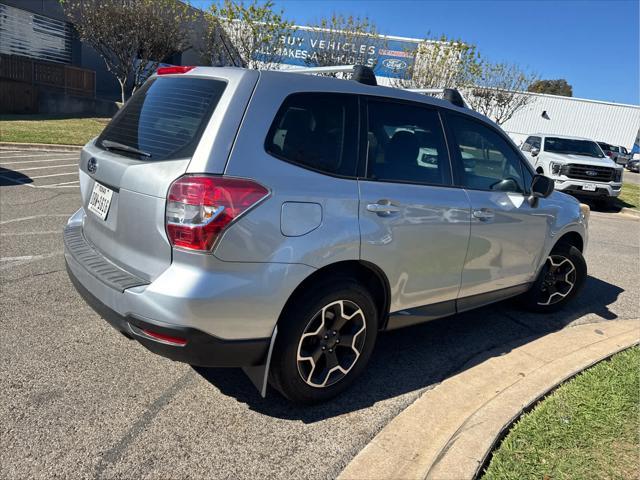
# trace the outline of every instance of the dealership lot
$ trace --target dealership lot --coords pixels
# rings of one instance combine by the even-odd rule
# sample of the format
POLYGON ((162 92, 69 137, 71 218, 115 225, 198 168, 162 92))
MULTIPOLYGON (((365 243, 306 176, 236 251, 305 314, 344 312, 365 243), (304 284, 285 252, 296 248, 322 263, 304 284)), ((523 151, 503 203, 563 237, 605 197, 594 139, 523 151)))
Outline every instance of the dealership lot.
POLYGON ((471 366, 475 356, 495 347, 505 351, 562 327, 638 317, 640 222, 632 217, 596 212, 592 214, 587 262, 591 273, 583 293, 569 309, 554 315, 541 316, 522 312, 508 303, 420 326, 381 335, 369 369, 355 387, 331 403, 311 408, 294 408, 273 392, 262 400, 241 370, 195 369, 154 355, 110 329, 76 294, 64 271, 61 234, 66 218, 80 206, 76 153, 0 151, 0 313, 3 332, 0 354, 2 370, 0 393, 0 478, 42 477, 221 478, 289 477, 332 478, 390 420, 426 390, 453 373, 471 366))

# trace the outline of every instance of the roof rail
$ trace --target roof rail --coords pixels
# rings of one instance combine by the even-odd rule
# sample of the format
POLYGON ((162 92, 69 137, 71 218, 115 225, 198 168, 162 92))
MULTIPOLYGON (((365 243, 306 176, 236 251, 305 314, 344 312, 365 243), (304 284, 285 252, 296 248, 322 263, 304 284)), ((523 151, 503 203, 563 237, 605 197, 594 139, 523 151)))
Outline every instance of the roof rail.
POLYGON ((360 83, 373 86, 377 85, 375 74, 371 68, 363 65, 341 65, 337 66, 311 67, 305 67, 286 69, 286 71, 290 72, 310 74, 327 73, 352 73, 353 75, 352 80, 356 81, 360 83))
POLYGON ((339 73, 343 72, 352 73, 354 70, 355 65, 340 65, 336 66, 310 67, 302 67, 288 68, 281 71, 299 73, 311 74, 322 73, 339 73))
MULTIPOLYGON (((299 67, 289 68, 283 71, 308 74, 335 73, 353 73, 353 80, 365 84, 374 86, 377 85, 375 74, 371 68, 363 65, 340 65, 336 66, 310 67, 299 67)), ((442 94, 444 100, 446 100, 455 105, 462 108, 468 108, 468 105, 461 93, 457 89, 449 88, 406 88, 404 90, 416 93, 433 94, 442 94)))
POLYGON ((467 103, 461 93, 457 89, 451 88, 409 88, 404 90, 416 93, 432 94, 442 94, 444 99, 457 106, 463 108, 469 108, 467 103))

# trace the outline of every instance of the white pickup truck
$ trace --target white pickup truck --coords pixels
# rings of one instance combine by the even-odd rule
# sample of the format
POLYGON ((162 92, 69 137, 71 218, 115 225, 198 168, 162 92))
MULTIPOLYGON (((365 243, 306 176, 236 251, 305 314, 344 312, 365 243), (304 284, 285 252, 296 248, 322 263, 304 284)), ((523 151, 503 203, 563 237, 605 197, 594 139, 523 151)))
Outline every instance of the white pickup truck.
POLYGON ((604 203, 608 203, 620 195, 622 184, 623 167, 617 164, 605 155, 596 142, 588 139, 546 134, 536 134, 528 137, 520 148, 537 172, 551 178, 555 181, 555 189, 569 194, 594 198, 604 203))

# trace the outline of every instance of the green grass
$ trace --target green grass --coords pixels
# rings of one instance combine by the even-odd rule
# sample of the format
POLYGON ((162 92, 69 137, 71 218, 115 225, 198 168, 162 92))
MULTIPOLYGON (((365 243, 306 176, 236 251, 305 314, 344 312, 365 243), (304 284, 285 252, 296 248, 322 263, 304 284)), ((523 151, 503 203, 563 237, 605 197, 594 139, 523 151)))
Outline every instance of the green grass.
POLYGON ((557 390, 517 422, 494 454, 483 480, 504 479, 522 480, 527 479, 640 479, 640 347, 635 347, 615 355, 610 361, 604 361, 584 372, 557 390))
POLYGON ((622 207, 631 208, 635 209, 640 210, 640 185, 628 183, 624 183, 620 196, 618 198, 618 202, 622 207))
POLYGON ((99 134, 110 120, 109 118, 98 118, 45 115, 1 115, 0 120, 0 141, 5 142, 36 143, 78 145, 83 145, 88 141, 99 134))

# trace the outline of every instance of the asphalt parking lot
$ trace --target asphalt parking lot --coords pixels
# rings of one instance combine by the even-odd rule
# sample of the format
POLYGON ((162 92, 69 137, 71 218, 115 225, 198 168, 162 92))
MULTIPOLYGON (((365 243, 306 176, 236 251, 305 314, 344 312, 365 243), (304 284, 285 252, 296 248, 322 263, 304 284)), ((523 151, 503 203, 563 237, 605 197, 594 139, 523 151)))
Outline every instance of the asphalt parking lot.
POLYGON ((592 214, 589 245, 586 255, 590 274, 584 291, 570 309, 546 317, 522 312, 508 302, 413 328, 382 334, 368 370, 355 387, 332 403, 312 408, 294 408, 273 392, 262 400, 240 369, 196 369, 151 354, 139 345, 116 333, 79 298, 68 281, 62 255, 62 229, 66 220, 80 205, 76 168, 78 153, 17 152, 1 151, 0 156, 0 322, 2 326, 0 394, 0 478, 55 477, 146 478, 334 478, 348 462, 385 424, 421 394, 448 376, 471 366, 470 360, 483 351, 499 347, 503 352, 550 332, 573 325, 638 318, 640 283, 640 221, 632 217, 596 211, 592 214))

